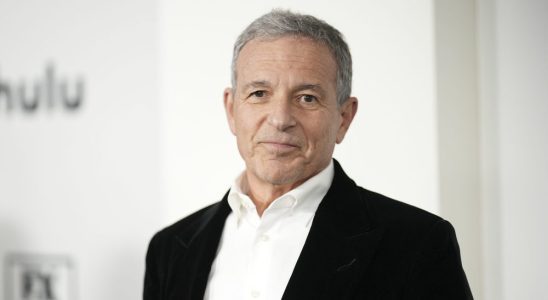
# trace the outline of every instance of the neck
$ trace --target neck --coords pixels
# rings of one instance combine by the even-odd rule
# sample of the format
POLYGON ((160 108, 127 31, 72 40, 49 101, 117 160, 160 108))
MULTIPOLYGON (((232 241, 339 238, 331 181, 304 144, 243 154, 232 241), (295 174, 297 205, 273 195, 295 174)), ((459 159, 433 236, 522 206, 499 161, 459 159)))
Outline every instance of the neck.
POLYGON ((254 180, 254 177, 246 173, 241 183, 243 192, 244 190, 253 202, 256 207, 258 215, 261 216, 264 212, 270 205, 273 201, 298 186, 304 182, 304 180, 298 182, 281 185, 277 185, 259 181, 261 180, 254 180))

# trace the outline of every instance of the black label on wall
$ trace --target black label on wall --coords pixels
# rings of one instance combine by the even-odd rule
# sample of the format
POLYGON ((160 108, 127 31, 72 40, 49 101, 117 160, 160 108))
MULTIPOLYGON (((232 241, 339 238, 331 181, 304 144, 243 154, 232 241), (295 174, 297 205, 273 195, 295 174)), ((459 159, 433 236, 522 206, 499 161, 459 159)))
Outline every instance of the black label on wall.
POLYGON ((85 84, 83 79, 79 77, 68 79, 57 74, 56 66, 52 63, 45 66, 43 74, 33 81, 23 80, 15 82, 0 71, 0 112, 6 112, 11 113, 19 111, 25 113, 31 114, 38 111, 49 110, 75 111, 80 109, 84 101, 85 93, 85 84))
POLYGON ((74 300, 75 294, 74 268, 69 258, 65 256, 47 255, 41 255, 11 254, 6 258, 4 285, 6 292, 6 299, 15 300, 74 300))

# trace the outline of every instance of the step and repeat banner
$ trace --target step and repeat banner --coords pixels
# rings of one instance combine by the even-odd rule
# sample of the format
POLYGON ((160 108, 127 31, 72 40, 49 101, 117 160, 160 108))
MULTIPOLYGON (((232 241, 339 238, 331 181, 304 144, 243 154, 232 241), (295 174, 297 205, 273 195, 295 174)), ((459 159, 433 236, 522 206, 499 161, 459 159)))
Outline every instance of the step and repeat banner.
POLYGON ((158 83, 157 3, 153 1, 68 1, 2 0, 0 24, 0 299, 11 300, 35 299, 46 300, 139 299, 141 293, 144 268, 144 257, 148 240, 161 223, 162 201, 160 194, 158 83))

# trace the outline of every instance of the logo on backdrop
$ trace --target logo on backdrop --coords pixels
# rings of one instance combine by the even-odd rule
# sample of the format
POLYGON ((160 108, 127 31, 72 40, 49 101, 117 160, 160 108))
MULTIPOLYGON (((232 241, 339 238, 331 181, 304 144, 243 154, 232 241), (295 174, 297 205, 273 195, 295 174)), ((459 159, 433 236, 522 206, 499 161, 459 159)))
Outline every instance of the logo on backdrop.
POLYGON ((31 114, 40 111, 54 110, 69 111, 76 111, 80 109, 84 100, 85 85, 83 79, 79 77, 68 79, 57 74, 56 66, 52 63, 46 65, 43 74, 34 81, 22 80, 15 82, 8 78, 4 78, 5 74, 0 73, 0 112, 4 111, 10 113, 21 112, 31 114))
POLYGON ((74 281, 73 268, 69 258, 62 256, 52 256, 11 254, 7 257, 5 287, 7 292, 6 299, 19 300, 65 300, 74 299, 74 281))

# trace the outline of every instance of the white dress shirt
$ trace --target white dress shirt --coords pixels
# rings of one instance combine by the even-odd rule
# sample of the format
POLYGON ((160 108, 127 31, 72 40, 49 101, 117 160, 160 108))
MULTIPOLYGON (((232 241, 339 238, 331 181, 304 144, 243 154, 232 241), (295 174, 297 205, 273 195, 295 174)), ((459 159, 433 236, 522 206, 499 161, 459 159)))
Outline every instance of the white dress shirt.
POLYGON ((277 300, 281 299, 309 232, 313 218, 318 206, 330 187, 334 174, 334 168, 332 160, 328 167, 296 188, 274 200, 263 213, 262 217, 258 215, 255 205, 252 201, 241 189, 241 182, 243 174, 236 180, 229 193, 228 200, 232 213, 227 217, 220 242, 217 255, 212 265, 204 298, 208 300, 231 300, 260 299, 277 300))

